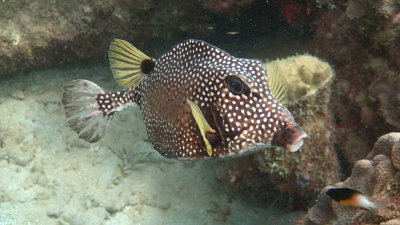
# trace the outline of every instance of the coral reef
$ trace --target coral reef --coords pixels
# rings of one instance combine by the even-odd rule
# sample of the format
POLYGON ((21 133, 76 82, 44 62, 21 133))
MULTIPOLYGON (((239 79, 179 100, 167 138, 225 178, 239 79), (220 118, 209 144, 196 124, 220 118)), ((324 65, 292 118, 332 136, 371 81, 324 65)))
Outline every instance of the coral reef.
POLYGON ((337 82, 332 83, 332 95, 329 107, 332 109, 335 119, 335 147, 342 162, 345 174, 351 172, 345 168, 351 168, 358 160, 366 157, 375 140, 383 134, 397 130, 399 121, 398 115, 400 101, 398 97, 400 58, 399 60, 400 44, 400 6, 398 0, 348 0, 346 1, 335 1, 335 8, 327 11, 320 11, 314 22, 315 35, 312 42, 313 54, 328 59, 335 69, 337 82))
POLYGON ((367 158, 357 161, 352 171, 352 175, 343 182, 336 183, 334 187, 349 187, 360 191, 369 196, 374 201, 384 206, 384 209, 371 211, 342 205, 331 199, 324 192, 332 186, 325 187, 320 195, 316 204, 308 212, 304 220, 304 225, 329 224, 394 224, 400 220, 400 185, 398 165, 400 140, 400 133, 389 133, 379 138, 367 158))
POLYGON ((400 129, 400 72, 396 77, 383 78, 375 81, 371 88, 371 93, 375 98, 379 100, 380 109, 379 112, 388 124, 392 125, 398 129, 400 129))
MULTIPOLYGON (((289 85, 289 108, 296 119, 309 134, 302 151, 297 153, 290 153, 279 148, 268 149, 253 155, 218 163, 217 174, 227 187, 237 190, 257 201, 263 201, 287 194, 294 198, 293 208, 303 207, 308 194, 329 184, 333 184, 344 177, 351 176, 344 182, 333 185, 354 187, 372 196, 374 200, 390 201, 395 209, 399 210, 400 173, 400 145, 398 133, 388 133, 400 130, 400 0, 313 0, 309 1, 289 0, 256 1, 252 0, 168 0, 164 1, 142 0, 126 1, 122 0, 22 1, 0 1, 0 75, 35 68, 52 67, 98 60, 104 60, 110 40, 116 37, 128 40, 147 52, 154 53, 156 48, 172 45, 186 38, 212 39, 222 49, 234 48, 235 55, 258 58, 271 57, 282 57, 306 49, 318 58, 307 56, 292 57, 267 63, 269 73, 281 73, 285 75, 289 85), (296 36, 288 41, 282 36, 278 42, 265 38, 273 32, 296 36), (317 58, 326 59, 335 69, 335 81, 331 82, 333 74, 329 65, 317 58)), ((37 139, 39 129, 34 130, 35 119, 28 119, 27 125, 15 120, 10 122, 11 114, 5 114, 7 118, 0 122, 0 159, 6 168, 6 162, 19 167, 28 168, 43 149, 53 149, 51 145, 44 147, 29 144, 37 139), (8 126, 15 128, 10 134, 8 126)), ((347 208, 331 201, 326 195, 321 194, 318 202, 306 218, 307 224, 346 223, 363 221, 367 223, 395 224, 400 222, 392 210, 371 212, 347 208)), ((38 104, 29 97, 30 86, 26 85, 21 90, 10 93, 12 101, 38 104)), ((5 108, 17 109, 14 102, 0 98, 0 102, 5 108)), ((9 83, 0 81, 0 90, 7 88, 9 83)), ((43 133, 38 139, 48 140, 43 133)), ((11 82, 23 82, 22 78, 11 82)), ((10 189, 6 194, 15 192, 10 189)), ((48 212, 52 215, 58 212, 48 212)))
MULTIPOLYGON (((393 165, 397 170, 400 170, 400 141, 398 141, 397 141, 395 145, 393 146, 391 154, 391 157, 393 165)), ((398 140, 400 140, 400 137, 399 139, 398 140)))

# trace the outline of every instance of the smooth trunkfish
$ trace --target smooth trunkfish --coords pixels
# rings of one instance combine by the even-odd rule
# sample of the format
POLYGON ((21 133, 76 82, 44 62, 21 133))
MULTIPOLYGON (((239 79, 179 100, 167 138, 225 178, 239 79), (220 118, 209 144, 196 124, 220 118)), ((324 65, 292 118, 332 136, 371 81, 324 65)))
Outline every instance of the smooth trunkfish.
POLYGON ((107 92, 94 83, 86 80, 74 80, 64 85, 62 101, 69 126, 83 139, 89 142, 96 142, 104 136, 115 113, 133 105, 138 105, 142 112, 149 139, 155 150, 165 157, 183 159, 221 158, 246 154, 274 145, 279 145, 294 153, 303 145, 303 139, 307 137, 306 133, 295 121, 291 114, 284 105, 287 101, 284 76, 275 75, 269 77, 263 63, 258 60, 233 57, 224 51, 205 42, 197 40, 187 40, 177 45, 157 59, 149 57, 124 40, 114 39, 111 44, 108 54, 114 79, 124 90, 116 92, 107 92))

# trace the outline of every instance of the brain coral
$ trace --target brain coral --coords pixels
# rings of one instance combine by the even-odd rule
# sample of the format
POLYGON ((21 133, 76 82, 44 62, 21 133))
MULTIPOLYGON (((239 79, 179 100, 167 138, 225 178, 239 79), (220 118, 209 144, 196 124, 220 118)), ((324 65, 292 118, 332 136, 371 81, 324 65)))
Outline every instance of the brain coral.
POLYGON ((339 225, 346 224, 391 224, 400 220, 400 201, 399 182, 398 178, 400 172, 393 167, 394 162, 393 159, 397 160, 400 143, 398 140, 400 133, 390 133, 379 138, 370 154, 368 155, 368 159, 359 160, 355 165, 352 171, 352 175, 343 182, 336 183, 334 187, 349 187, 360 191, 369 196, 372 200, 383 205, 384 209, 380 210, 370 211, 342 205, 328 198, 324 191, 333 186, 328 186, 323 189, 316 204, 308 211, 303 224, 307 225, 314 224, 335 224, 339 225), (395 158, 393 152, 395 152, 395 158))

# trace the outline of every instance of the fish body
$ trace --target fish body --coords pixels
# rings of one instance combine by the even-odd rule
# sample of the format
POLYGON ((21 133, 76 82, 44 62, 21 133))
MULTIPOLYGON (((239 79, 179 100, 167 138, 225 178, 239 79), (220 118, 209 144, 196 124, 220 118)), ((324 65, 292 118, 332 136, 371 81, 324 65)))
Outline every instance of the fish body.
POLYGON ((374 202, 370 201, 368 197, 362 193, 356 190, 349 188, 331 188, 326 191, 327 195, 334 200, 343 205, 361 208, 369 210, 379 209, 383 208, 381 205, 374 202))
POLYGON ((169 158, 185 159, 208 158, 212 157, 217 158, 240 155, 258 150, 261 146, 280 145, 291 151, 296 151, 301 147, 307 134, 295 121, 292 115, 278 99, 285 101, 284 87, 279 84, 271 91, 268 74, 261 61, 233 57, 224 51, 205 42, 197 40, 188 40, 177 45, 156 60, 147 56, 125 41, 115 40, 111 45, 109 53, 111 68, 118 84, 128 89, 114 93, 106 92, 90 81, 80 80, 72 81, 64 86, 63 102, 69 124, 82 138, 90 142, 98 141, 103 135, 115 112, 134 104, 138 105, 142 112, 149 139, 155 149, 162 155, 169 158))

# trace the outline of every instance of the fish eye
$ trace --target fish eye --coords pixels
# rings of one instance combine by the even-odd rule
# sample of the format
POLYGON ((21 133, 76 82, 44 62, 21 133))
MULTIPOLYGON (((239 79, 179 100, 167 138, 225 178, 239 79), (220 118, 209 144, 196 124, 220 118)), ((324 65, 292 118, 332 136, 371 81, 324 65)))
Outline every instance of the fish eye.
POLYGON ((248 88, 246 84, 239 78, 234 76, 227 76, 225 79, 225 81, 227 85, 229 90, 234 94, 238 95, 247 93, 249 89, 248 88))

